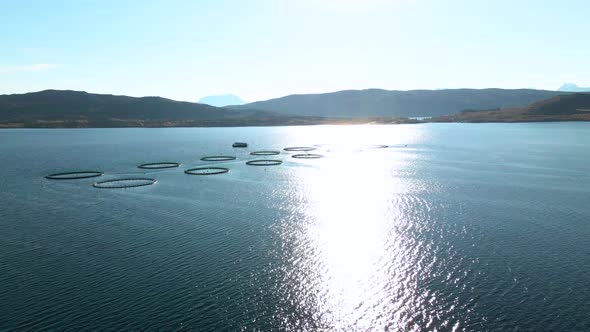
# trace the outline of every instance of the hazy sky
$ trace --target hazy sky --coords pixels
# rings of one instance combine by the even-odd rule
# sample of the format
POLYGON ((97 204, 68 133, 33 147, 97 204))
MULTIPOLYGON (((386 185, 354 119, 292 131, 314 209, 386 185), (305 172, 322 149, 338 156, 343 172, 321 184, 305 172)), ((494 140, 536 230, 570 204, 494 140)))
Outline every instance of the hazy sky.
POLYGON ((235 93, 249 102, 296 93, 315 93, 349 89, 379 88, 392 89, 482 88, 487 87, 556 89, 566 81, 590 87, 590 0, 283 0, 118 1, 97 0, 48 1, 0 0, 0 94, 28 92, 52 88, 138 96, 158 95, 175 99, 193 101, 210 94, 235 93))

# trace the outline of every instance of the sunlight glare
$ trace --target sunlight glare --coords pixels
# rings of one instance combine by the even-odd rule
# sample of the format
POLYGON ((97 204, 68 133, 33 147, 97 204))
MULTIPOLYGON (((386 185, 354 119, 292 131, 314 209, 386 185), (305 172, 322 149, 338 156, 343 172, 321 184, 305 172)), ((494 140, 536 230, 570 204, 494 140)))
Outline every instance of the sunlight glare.
MULTIPOLYGON (((312 248, 296 259, 298 267, 307 271, 296 271, 290 274, 300 274, 299 278, 305 278, 305 283, 313 285, 312 289, 302 289, 297 292, 302 304, 311 296, 316 297, 315 309, 309 309, 310 312, 319 312, 323 327, 340 329, 385 327, 391 323, 391 317, 377 317, 378 312, 391 312, 392 306, 399 309, 405 307, 406 303, 387 304, 388 292, 394 291, 411 295, 415 292, 410 279, 402 271, 411 271, 410 260, 406 257, 409 249, 404 247, 403 241, 398 241, 396 227, 400 223, 407 223, 396 204, 400 195, 415 190, 397 173, 412 166, 406 154, 393 148, 375 148, 368 144, 379 127, 365 126, 356 128, 356 135, 351 135, 350 127, 344 132, 338 127, 325 128, 319 135, 328 143, 319 145, 318 153, 329 154, 327 158, 297 161, 302 167, 296 168, 297 179, 293 181, 298 197, 304 197, 305 204, 300 206, 300 211, 306 216, 305 229, 296 235, 298 243, 312 248), (399 284, 400 277, 405 284, 399 284)), ((420 133, 409 127, 407 131, 401 129, 399 135, 391 135, 393 142, 399 143, 420 137, 420 133)))

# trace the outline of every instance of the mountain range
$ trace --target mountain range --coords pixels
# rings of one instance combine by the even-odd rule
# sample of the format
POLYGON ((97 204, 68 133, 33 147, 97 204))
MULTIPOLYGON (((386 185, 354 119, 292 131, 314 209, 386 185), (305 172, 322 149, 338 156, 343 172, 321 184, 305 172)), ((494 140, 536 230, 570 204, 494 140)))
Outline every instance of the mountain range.
POLYGON ((233 107, 216 107, 198 103, 184 102, 158 97, 132 97, 64 90, 49 90, 22 94, 0 95, 0 127, 72 127, 76 128, 93 127, 186 127, 209 126, 252 126, 365 123, 413 123, 422 121, 408 118, 414 116, 434 116, 433 121, 459 121, 470 122, 493 121, 538 121, 589 120, 590 99, 588 94, 565 94, 561 92, 538 90, 518 90, 484 89, 390 91, 373 89, 369 90, 343 91, 334 93, 314 95, 297 95, 233 107))
POLYGON ((202 104, 176 101, 158 97, 144 97, 140 98, 100 94, 93 94, 85 92, 64 90, 47 90, 39 92, 0 96, 0 125, 6 126, 29 127, 101 127, 186 126, 216 124, 223 121, 228 122, 242 121, 247 123, 252 118, 274 117, 275 115, 268 112, 258 111, 241 111, 215 107, 202 104))
POLYGON ((246 103, 241 98, 235 95, 231 94, 226 94, 222 95, 215 95, 203 97, 199 100, 199 103, 211 105, 211 106, 222 107, 230 105, 241 105, 246 103))
POLYGON ((558 90, 558 91, 567 92, 590 92, 590 87, 581 87, 573 83, 564 83, 558 90))
POLYGON ((427 117, 454 114, 464 110, 518 107, 525 106, 537 101, 553 97, 564 93, 555 91, 524 89, 509 90, 505 89, 460 89, 393 91, 376 89, 351 90, 320 94, 292 95, 284 97, 229 107, 237 110, 255 109, 274 112, 287 115, 333 117, 351 117, 356 118, 379 117, 427 117))
POLYGON ((288 116, 262 110, 235 110, 196 103, 176 101, 159 97, 133 97, 91 93, 67 90, 46 90, 32 93, 5 95, 0 95, 0 128, 28 127, 37 128, 51 128, 56 127, 75 128, 98 127, 170 127, 239 126, 288 125, 321 124, 326 123, 360 123, 359 120, 330 119, 319 117, 306 117, 288 116))

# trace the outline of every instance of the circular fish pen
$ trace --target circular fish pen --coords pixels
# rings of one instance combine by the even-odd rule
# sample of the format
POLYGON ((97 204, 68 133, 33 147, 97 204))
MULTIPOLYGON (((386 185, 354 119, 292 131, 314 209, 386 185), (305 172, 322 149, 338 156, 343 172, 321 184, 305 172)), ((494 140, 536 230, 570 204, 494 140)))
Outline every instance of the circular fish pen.
POLYGON ((318 148, 314 147, 289 147, 282 149, 285 151, 300 152, 316 150, 318 148))
POLYGON ((227 161, 234 160, 237 158, 234 156, 206 156, 208 157, 203 157, 199 159, 202 161, 227 161))
POLYGON ((152 185, 158 182, 154 179, 150 178, 121 178, 119 179, 115 179, 102 181, 94 183, 93 187, 97 188, 106 189, 117 189, 138 187, 152 185))
POLYGON ((282 164, 282 161, 280 160, 275 160, 270 159, 266 160, 255 160, 247 161, 246 164, 252 166, 274 166, 282 164))
POLYGON ((229 172, 229 168, 219 167, 199 167, 195 168, 192 168, 184 171, 185 174, 192 175, 212 175, 221 174, 229 172))
POLYGON ((258 151, 252 152, 249 154, 253 155, 260 156, 279 155, 280 153, 280 151, 277 151, 270 150, 266 151, 258 151))
POLYGON ((103 175, 105 173, 98 171, 76 171, 74 172, 66 172, 50 174, 44 177, 47 179, 54 180, 69 180, 82 179, 98 177, 103 175))
POLYGON ((180 163, 174 162, 157 162, 153 163, 145 163, 137 166, 138 168, 143 169, 160 169, 175 168, 180 166, 180 163))
POLYGON ((303 159, 316 159, 321 158, 324 156, 319 154, 313 154, 307 153, 305 154, 298 154, 292 155, 292 158, 303 159))

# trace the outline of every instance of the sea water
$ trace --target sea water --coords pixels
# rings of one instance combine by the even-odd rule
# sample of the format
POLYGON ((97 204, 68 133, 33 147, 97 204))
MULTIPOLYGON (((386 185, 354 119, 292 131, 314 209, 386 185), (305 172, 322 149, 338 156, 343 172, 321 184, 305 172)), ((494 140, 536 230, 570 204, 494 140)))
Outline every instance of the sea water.
POLYGON ((590 330, 590 123, 524 123, 520 124, 442 124, 233 128, 118 129, 1 129, 0 133, 0 330, 286 330, 390 331, 590 330), (158 181, 153 185, 126 189, 98 189, 91 186, 95 181, 144 176, 158 181), (49 173, 96 169, 105 173, 99 178, 55 181, 43 178, 49 173), (284 147, 316 145, 320 159, 295 159, 284 147), (185 169, 203 166, 228 167, 226 174, 198 176, 183 174, 185 169), (181 167, 162 170, 139 170, 139 163, 179 162, 181 167), (279 166, 254 167, 244 163, 254 159, 281 159, 279 166), (200 158, 214 155, 236 156, 235 161, 201 162, 200 158), (248 154, 256 150, 279 150, 281 155, 260 157, 248 154), (250 143, 245 150, 230 147, 236 140, 250 143))

